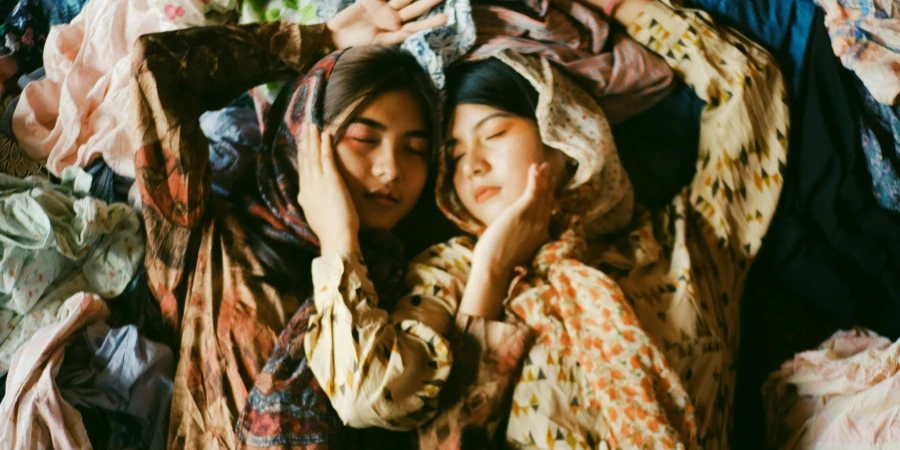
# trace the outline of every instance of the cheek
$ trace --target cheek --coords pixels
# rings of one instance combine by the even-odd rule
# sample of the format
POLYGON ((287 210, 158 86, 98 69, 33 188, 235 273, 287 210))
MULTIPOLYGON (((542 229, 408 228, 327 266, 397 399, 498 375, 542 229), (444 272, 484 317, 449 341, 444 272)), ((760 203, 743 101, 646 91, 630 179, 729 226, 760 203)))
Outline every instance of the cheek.
POLYGON ((339 172, 351 194, 355 197, 360 190, 360 186, 364 185, 370 171, 370 162, 365 156, 343 144, 339 144, 336 149, 335 161, 339 172))
POLYGON ((412 203, 416 203, 422 194, 428 177, 429 164, 426 160, 417 156, 412 156, 404 165, 404 172, 402 175, 406 181, 403 183, 406 196, 413 200, 412 203))

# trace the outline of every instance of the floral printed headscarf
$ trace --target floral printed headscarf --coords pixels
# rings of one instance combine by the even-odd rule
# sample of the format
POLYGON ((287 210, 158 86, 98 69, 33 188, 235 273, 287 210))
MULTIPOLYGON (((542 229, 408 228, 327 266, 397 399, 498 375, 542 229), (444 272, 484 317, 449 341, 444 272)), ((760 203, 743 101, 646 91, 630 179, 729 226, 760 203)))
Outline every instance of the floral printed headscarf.
MULTIPOLYGON (((540 134, 545 145, 559 150, 578 163, 577 169, 558 200, 561 211, 567 215, 581 216, 583 229, 588 237, 595 237, 619 230, 629 222, 632 215, 634 194, 630 181, 620 162, 606 116, 593 99, 547 61, 539 57, 522 55, 507 51, 493 55, 509 66, 531 83, 538 93, 536 116, 540 134)), ((468 233, 479 235, 484 231, 484 225, 471 216, 459 199, 453 186, 452 175, 447 173, 449 158, 441 157, 437 185, 437 199, 439 207, 455 224, 468 233)))

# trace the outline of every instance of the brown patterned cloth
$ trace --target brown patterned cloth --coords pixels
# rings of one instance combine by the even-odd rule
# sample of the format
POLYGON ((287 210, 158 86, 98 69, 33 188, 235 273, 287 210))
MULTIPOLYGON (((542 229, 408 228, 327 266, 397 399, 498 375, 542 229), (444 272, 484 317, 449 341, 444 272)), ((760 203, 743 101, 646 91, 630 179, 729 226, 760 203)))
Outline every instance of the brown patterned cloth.
MULTIPOLYGON (((250 250, 242 224, 230 212, 233 207, 212 196, 207 142, 199 125, 199 116, 206 111, 223 107, 238 94, 264 82, 296 76, 313 55, 323 26, 304 27, 275 23, 242 26, 198 28, 143 36, 138 42, 134 58, 135 76, 132 88, 138 150, 135 160, 137 179, 143 202, 148 241, 145 264, 150 288, 160 303, 163 319, 176 337, 180 357, 176 372, 168 446, 172 448, 232 448, 235 444, 233 425, 247 398, 248 390, 274 348, 277 335, 309 292, 281 293, 263 280, 264 273, 258 257, 250 250)), ((271 221, 285 239, 304 243, 304 237, 297 227, 271 221)), ((269 218, 278 214, 260 206, 253 211, 269 218)))

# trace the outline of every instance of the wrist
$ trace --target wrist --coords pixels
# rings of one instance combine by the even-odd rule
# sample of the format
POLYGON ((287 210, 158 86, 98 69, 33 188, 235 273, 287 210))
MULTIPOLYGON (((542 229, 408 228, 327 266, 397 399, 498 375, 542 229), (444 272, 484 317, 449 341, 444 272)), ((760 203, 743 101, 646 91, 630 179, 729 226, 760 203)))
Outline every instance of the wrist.
POLYGON ((473 256, 471 276, 489 276, 493 278, 499 277, 508 278, 514 270, 516 265, 497 254, 487 254, 480 252, 476 246, 473 256))
POLYGON ((328 238, 320 240, 320 250, 321 254, 336 253, 342 255, 354 253, 360 250, 358 239, 355 233, 354 234, 337 238, 328 238))
POLYGON ((509 283, 510 274, 503 276, 488 270, 482 270, 473 264, 473 269, 467 281, 464 293, 458 308, 458 313, 476 317, 480 317, 490 320, 496 320, 502 315, 503 303, 509 283))

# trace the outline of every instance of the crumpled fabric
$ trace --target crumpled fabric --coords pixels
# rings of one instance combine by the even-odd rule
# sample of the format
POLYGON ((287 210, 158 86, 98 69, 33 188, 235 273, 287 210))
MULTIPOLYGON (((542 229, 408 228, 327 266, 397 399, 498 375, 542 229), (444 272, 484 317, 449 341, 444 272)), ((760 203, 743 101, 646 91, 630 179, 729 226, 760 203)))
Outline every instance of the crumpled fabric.
POLYGON ((837 332, 815 349, 799 353, 771 374, 762 389, 766 405, 766 439, 768 448, 791 449, 846 449, 850 448, 891 449, 900 447, 900 341, 893 342, 864 328, 837 332))
POLYGON ((896 105, 900 99, 900 0, 815 0, 825 11, 825 22, 831 41, 833 51, 847 69, 855 72, 878 102, 888 105, 896 105))
POLYGON ((164 450, 166 446, 169 409, 172 396, 175 367, 175 358, 171 350, 164 345, 150 341, 139 335, 138 328, 132 325, 113 329, 105 323, 97 321, 78 331, 66 350, 64 361, 56 379, 60 395, 67 402, 76 408, 99 410, 111 418, 109 422, 119 422, 119 431, 108 439, 125 443, 136 440, 140 447, 150 450, 164 450), (118 420, 121 413, 132 420, 118 420))
POLYGON ((41 4, 41 0, 20 0, 0 7, 0 44, 0 55, 11 55, 15 58, 19 72, 30 72, 42 66, 42 53, 49 30, 49 24, 41 4), (9 5, 14 5, 9 10, 5 7, 9 5))
POLYGON ((37 177, 22 179, 0 174, 0 288, 0 371, 6 370, 13 353, 40 327, 60 320, 62 300, 78 292, 90 292, 106 298, 116 297, 124 290, 143 261, 144 243, 140 220, 132 208, 124 204, 109 205, 88 195, 92 178, 79 168, 69 168, 64 171, 61 185, 56 185, 37 177))
POLYGON ((103 301, 94 294, 78 293, 67 300, 61 308, 66 311, 66 318, 60 322, 41 328, 13 358, 6 382, 7 392, 0 405, 0 417, 4 418, 0 423, 0 441, 9 448, 24 449, 64 448, 69 449, 79 449, 92 448, 79 412, 64 400, 58 392, 55 379, 63 362, 67 341, 79 330, 87 324, 107 318, 108 311, 103 301))
POLYGON ((218 194, 226 196, 230 194, 236 181, 255 165, 255 152, 262 143, 262 135, 256 112, 251 105, 243 106, 233 104, 219 110, 207 112, 200 116, 200 126, 209 143, 210 169, 212 173, 213 185, 213 190, 218 194))
POLYGON ((133 78, 130 55, 138 37, 144 34, 167 31, 177 28, 150 8, 149 0, 91 0, 71 23, 53 27, 48 34, 44 52, 45 79, 30 83, 23 91, 13 116, 12 128, 17 140, 31 158, 42 163, 54 176, 60 176, 65 167, 85 167, 101 156, 116 174, 134 178, 134 153, 137 146, 132 140, 133 125, 128 123, 128 109, 132 106, 128 87, 133 78))
POLYGON ((891 211, 900 212, 900 157, 900 104, 893 106, 886 105, 877 101, 860 80, 856 79, 857 90, 862 98, 861 113, 857 116, 860 124, 862 149, 865 155, 868 168, 872 178, 873 190, 876 199, 880 206, 891 211))
MULTIPOLYGON (((176 25, 180 28, 226 24, 232 23, 237 19, 238 11, 241 2, 237 0, 149 0, 149 5, 152 11, 157 14, 162 13, 166 21, 176 25)), ((245 1, 244 9, 257 2, 255 1, 245 1)))
POLYGON ((507 1, 481 1, 473 3, 473 13, 478 36, 475 47, 467 59, 482 58, 504 50, 511 50, 521 54, 536 54, 549 60, 562 69, 598 102, 610 123, 617 124, 637 115, 661 101, 673 88, 674 72, 663 60, 622 31, 611 26, 607 18, 584 4, 568 0, 528 0, 512 6, 507 1))

